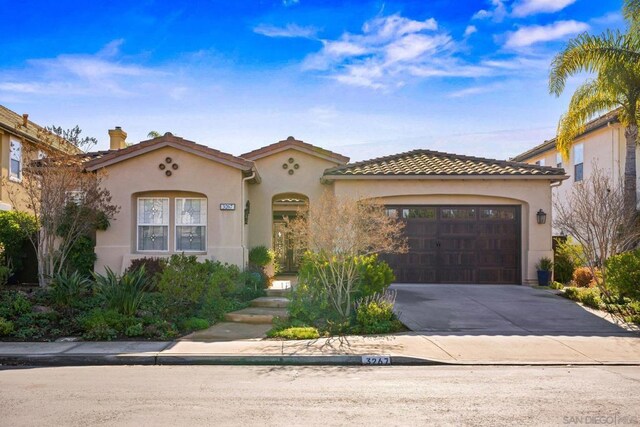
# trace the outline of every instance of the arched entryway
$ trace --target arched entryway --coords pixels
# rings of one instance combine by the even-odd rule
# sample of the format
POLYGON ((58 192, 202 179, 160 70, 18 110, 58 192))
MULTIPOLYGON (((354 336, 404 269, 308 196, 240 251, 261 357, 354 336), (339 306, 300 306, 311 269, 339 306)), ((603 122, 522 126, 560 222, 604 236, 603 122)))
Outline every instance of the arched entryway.
POLYGON ((309 200, 307 196, 297 193, 282 193, 273 197, 272 202, 272 207, 273 217, 272 228, 273 234, 272 238, 273 246, 280 268, 281 273, 287 274, 296 273, 299 265, 302 252, 302 248, 297 248, 287 230, 287 221, 296 217, 300 212, 308 207, 309 200))

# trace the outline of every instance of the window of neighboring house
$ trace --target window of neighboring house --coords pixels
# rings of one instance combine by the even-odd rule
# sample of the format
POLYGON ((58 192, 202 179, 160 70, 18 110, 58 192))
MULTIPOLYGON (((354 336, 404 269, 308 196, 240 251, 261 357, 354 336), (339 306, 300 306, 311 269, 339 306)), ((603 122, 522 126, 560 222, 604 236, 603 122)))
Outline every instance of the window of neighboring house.
POLYGON ((539 166, 545 166, 545 160, 543 159, 541 159, 535 162, 535 164, 539 166))
POLYGON ((207 203, 206 199, 200 198, 176 198, 175 203, 175 208, 176 214, 175 218, 176 230, 176 251, 193 252, 202 252, 206 251, 206 234, 207 212, 207 203))
POLYGON ((559 168, 563 168, 562 157, 561 153, 556 153, 556 167, 559 168))
POLYGON ((573 146, 574 167, 574 182, 578 182, 583 180, 583 174, 584 152, 584 147, 582 143, 578 144, 573 146))
POLYGON ((81 205, 84 201, 85 196, 85 192, 80 190, 75 190, 77 191, 67 191, 66 194, 66 203, 73 203, 77 205, 81 205))
POLYGON ((10 140, 10 154, 9 177, 12 180, 21 181, 22 177, 22 144, 18 141, 14 140, 10 140))
POLYGON ((37 155, 37 159, 40 160, 41 160, 47 157, 47 153, 42 150, 38 150, 37 155))
POLYGON ((137 247, 138 251, 168 251, 169 231, 169 198, 138 198, 137 225, 137 247))

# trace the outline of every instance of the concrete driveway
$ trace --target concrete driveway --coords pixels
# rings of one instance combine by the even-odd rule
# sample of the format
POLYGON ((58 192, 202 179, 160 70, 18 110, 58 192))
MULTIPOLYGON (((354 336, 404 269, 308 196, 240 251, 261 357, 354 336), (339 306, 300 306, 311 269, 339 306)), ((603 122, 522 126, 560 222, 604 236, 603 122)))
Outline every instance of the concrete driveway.
POLYGON ((548 335, 593 336, 634 335, 618 326, 591 313, 575 303, 546 290, 536 289, 525 286, 501 285, 418 285, 396 284, 391 287, 397 291, 396 311, 401 319, 411 330, 436 334, 493 335, 548 335))

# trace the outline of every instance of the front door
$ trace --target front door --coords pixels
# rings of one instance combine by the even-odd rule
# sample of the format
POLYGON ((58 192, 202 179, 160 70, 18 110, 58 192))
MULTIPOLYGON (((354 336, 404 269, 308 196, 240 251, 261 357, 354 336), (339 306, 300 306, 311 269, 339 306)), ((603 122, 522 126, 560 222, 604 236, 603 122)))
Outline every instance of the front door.
POLYGON ((293 240, 287 229, 286 223, 282 215, 274 215, 273 226, 273 248, 276 255, 276 259, 280 266, 280 273, 294 274, 297 273, 300 260, 299 251, 296 250, 293 240))

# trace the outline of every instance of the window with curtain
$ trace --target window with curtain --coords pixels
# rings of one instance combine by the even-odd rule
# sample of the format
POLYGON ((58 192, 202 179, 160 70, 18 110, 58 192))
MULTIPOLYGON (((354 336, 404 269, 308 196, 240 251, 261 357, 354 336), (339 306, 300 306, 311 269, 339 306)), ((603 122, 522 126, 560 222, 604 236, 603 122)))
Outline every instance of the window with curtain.
POLYGON ((200 198, 177 198, 175 202, 176 216, 175 215, 176 235, 176 251, 195 252, 202 252, 206 251, 206 238, 207 206, 206 199, 200 198))
POLYGON ((18 180, 22 180, 22 144, 18 141, 14 140, 10 140, 10 156, 9 175, 10 179, 18 180))
POLYGON ((137 224, 138 230, 138 251, 168 251, 169 229, 169 198, 138 198, 137 224))

